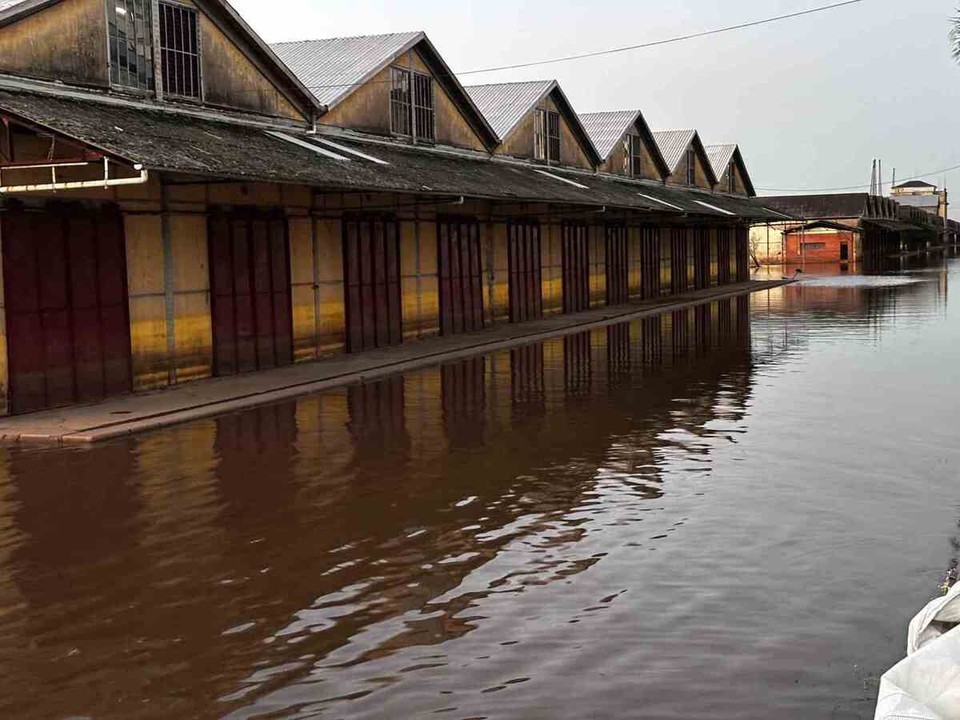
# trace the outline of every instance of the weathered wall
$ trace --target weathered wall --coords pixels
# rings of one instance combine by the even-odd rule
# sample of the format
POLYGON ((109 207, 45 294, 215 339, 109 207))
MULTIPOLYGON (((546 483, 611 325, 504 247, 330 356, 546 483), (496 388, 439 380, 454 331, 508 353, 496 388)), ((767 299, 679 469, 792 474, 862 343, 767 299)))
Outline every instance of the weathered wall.
MULTIPOLYGON (((387 67, 368 82, 354 90, 352 94, 320 118, 320 122, 327 125, 383 135, 391 135, 391 108, 390 103, 391 67, 387 67)), ((481 151, 485 149, 482 142, 465 118, 456 104, 434 77, 434 101, 437 144, 481 151)), ((418 52, 414 49, 398 58, 392 65, 432 75, 418 52)))
POLYGON ((109 86, 107 59, 107 30, 103 0, 66 0, 0 29, 0 71, 56 80, 70 83, 103 86, 109 86))
MULTIPOLYGON (((603 172, 630 177, 630 168, 628 158, 628 153, 624 139, 617 143, 613 151, 601 168, 603 172)), ((662 180, 658 169, 648 140, 644 139, 641 145, 641 178, 659 181, 662 180)), ((634 128, 627 132, 628 135, 640 137, 640 133, 634 128)))
MULTIPOLYGON (((499 154, 526 159, 534 159, 534 143, 536 116, 536 108, 532 108, 511 134, 495 151, 499 154)), ((569 167, 588 169, 592 168, 591 162, 577 140, 562 113, 560 117, 561 139, 561 165, 569 167)), ((553 111, 558 111, 557 105, 552 97, 548 97, 537 107, 553 111)))
POLYGON ((815 229, 801 233, 790 233, 785 236, 785 263, 836 263, 841 261, 841 246, 846 243, 848 250, 848 261, 855 261, 855 234, 851 232, 815 229))
MULTIPOLYGON (((700 188, 709 190, 712 189, 705 167, 704 159, 699 153, 695 153, 695 186, 700 188)), ((687 186, 687 180, 688 154, 685 150, 683 157, 675 171, 667 181, 671 184, 682 185, 687 186)))
POLYGON ((206 15, 200 12, 200 25, 202 56, 202 78, 205 103, 269 115, 305 121, 309 120, 247 57, 206 15))

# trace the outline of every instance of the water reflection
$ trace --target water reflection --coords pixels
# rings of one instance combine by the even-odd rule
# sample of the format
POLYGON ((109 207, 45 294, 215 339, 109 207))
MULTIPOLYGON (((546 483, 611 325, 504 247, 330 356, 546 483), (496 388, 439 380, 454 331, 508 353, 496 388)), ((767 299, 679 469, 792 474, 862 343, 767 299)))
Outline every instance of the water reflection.
MULTIPOLYGON (((745 504, 765 502, 775 463, 749 444, 748 424, 759 388, 779 381, 769 372, 831 337, 870 338, 870 328, 945 312, 945 284, 927 277, 920 282, 883 288, 795 287, 598 329, 84 451, 4 451, 0 465, 0 717, 192 718, 387 717, 529 718, 620 717, 692 717, 708 695, 717 713, 744 693, 724 672, 724 657, 748 660, 763 651, 748 639, 736 641, 712 618, 741 608, 764 613, 764 593, 781 593, 776 575, 753 583, 771 554, 759 540, 785 532, 802 509, 744 513, 745 504), (723 498, 724 487, 739 488, 735 500, 723 498), (748 529, 770 517, 773 528, 748 529)), ((824 693, 837 692, 825 679, 792 706, 793 680, 780 686, 782 667, 769 662, 770 687, 785 688, 785 717, 818 717, 824 693)), ((787 638, 798 631, 788 602, 773 618, 787 638)))

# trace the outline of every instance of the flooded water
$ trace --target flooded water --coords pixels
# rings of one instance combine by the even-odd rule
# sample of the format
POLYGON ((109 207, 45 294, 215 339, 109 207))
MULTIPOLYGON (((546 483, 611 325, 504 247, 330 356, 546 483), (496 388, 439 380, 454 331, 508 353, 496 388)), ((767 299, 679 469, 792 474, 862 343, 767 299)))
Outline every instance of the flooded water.
POLYGON ((877 278, 823 277, 746 298, 573 336, 248 413, 189 425, 92 449, 3 451, 0 455, 0 717, 26 720, 195 718, 508 719, 872 718, 878 676, 904 653, 906 622, 931 596, 960 551, 957 420, 960 400, 960 293, 960 263, 877 278))

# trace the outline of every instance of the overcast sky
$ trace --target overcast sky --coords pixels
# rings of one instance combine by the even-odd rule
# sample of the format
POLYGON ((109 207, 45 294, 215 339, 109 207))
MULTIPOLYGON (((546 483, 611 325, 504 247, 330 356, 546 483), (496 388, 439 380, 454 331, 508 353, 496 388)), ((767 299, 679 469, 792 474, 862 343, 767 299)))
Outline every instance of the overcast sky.
MULTIPOLYGON (((556 77, 579 112, 640 108, 653 129, 697 128, 706 144, 739 141, 756 187, 771 190, 817 189, 869 184, 872 158, 882 158, 887 182, 896 167, 898 180, 960 164, 960 69, 949 55, 948 20, 955 13, 954 0, 865 0, 859 4, 801 18, 667 46, 530 69, 469 76, 464 84, 556 77)), ((233 4, 268 42, 424 29, 455 72, 631 45, 826 5, 830 0, 525 0, 421 0, 417 3, 384 0, 233 0, 233 4)), ((960 218, 960 170, 946 174, 947 185, 957 190, 956 211, 960 218)), ((943 174, 928 178, 940 185, 943 174)))

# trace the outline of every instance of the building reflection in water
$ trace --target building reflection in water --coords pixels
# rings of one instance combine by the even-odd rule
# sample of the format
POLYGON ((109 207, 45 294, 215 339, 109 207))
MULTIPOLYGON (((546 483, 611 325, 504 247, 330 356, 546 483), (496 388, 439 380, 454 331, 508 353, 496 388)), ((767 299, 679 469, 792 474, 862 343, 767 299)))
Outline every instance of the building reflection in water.
POLYGON ((148 718, 247 716, 305 708, 340 697, 361 698, 400 680, 390 658, 406 648, 434 648, 481 626, 484 602, 571 578, 600 560, 590 540, 590 522, 629 523, 665 493, 664 467, 688 456, 698 472, 709 472, 709 423, 742 419, 753 380, 748 300, 741 298, 599 329, 167 431, 83 452, 7 452, 0 496, 0 672, 11 688, 0 700, 0 716, 29 718, 82 715, 148 718), (368 682, 373 669, 383 681, 368 682))

